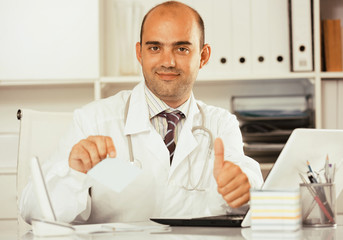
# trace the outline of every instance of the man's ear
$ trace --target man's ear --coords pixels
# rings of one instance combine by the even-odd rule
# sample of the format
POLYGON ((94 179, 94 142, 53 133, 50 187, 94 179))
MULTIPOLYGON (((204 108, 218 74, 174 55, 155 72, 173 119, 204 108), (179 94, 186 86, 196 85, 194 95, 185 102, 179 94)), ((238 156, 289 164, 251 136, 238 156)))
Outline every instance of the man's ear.
POLYGON ((200 67, 199 65, 200 70, 204 65, 206 65, 210 58, 211 53, 211 49, 210 45, 206 44, 205 44, 202 49, 201 52, 200 67))
POLYGON ((136 57, 142 66, 142 61, 141 50, 141 46, 140 42, 137 42, 136 45, 136 57))

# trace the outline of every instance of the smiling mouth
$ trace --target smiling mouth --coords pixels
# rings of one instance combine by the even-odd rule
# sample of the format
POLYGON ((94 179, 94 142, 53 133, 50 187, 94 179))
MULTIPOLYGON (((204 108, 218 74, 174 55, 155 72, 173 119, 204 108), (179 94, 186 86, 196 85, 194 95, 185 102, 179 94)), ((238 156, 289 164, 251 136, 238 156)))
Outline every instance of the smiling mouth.
POLYGON ((157 74, 159 77, 160 78, 164 80, 172 80, 176 78, 180 75, 179 73, 163 72, 157 72, 157 74))

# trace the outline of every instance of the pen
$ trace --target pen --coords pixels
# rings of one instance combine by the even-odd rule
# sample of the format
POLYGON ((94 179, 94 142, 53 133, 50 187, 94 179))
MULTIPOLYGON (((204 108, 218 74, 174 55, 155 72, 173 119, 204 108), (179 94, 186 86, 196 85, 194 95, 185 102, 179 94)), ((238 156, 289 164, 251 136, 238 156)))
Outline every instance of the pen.
POLYGON ((327 169, 329 169, 328 174, 328 182, 330 183, 334 182, 335 174, 335 164, 329 164, 329 168, 327 169))
MULTIPOLYGON (((318 180, 317 179, 314 175, 314 173, 310 165, 309 161, 307 161, 307 165, 309 170, 307 173, 309 179, 311 183, 318 183, 318 180)), ((319 175, 319 174, 317 174, 317 176, 320 180, 319 175)))
POLYGON ((308 171, 307 174, 308 177, 311 183, 318 183, 312 172, 308 171))
MULTIPOLYGON (((334 223, 334 220, 323 203, 313 189, 307 183, 303 176, 299 173, 299 175, 305 185, 321 209, 327 218, 331 223, 334 223)), ((327 202, 326 203, 327 205, 327 202)))
POLYGON ((312 169, 308 160, 307 159, 307 164, 309 171, 313 173, 312 169))
POLYGON ((327 184, 329 181, 328 177, 329 179, 328 173, 329 175, 329 159, 327 154, 326 156, 324 168, 324 174, 327 184))

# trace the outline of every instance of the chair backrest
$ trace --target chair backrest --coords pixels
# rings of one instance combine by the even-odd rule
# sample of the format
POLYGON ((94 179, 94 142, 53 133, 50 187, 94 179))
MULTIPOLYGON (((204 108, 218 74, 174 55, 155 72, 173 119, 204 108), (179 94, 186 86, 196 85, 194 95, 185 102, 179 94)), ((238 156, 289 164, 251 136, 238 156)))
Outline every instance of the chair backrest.
MULTIPOLYGON (((45 112, 28 109, 19 109, 17 115, 18 120, 20 120, 19 145, 18 148, 17 171, 17 204, 21 196, 22 191, 28 181, 30 173, 30 160, 33 156, 37 156, 42 164, 48 158, 56 148, 59 142, 61 137, 71 125, 73 116, 71 112, 45 112)), ((20 217, 18 213, 18 220, 20 217)))

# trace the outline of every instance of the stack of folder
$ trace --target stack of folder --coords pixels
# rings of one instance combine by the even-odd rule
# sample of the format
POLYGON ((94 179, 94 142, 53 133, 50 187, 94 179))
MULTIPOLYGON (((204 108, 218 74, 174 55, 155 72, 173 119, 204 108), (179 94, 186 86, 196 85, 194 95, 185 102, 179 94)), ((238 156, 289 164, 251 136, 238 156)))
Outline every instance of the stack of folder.
POLYGON ((251 215, 251 226, 252 230, 282 230, 293 231, 298 230, 301 226, 300 196, 299 191, 277 191, 255 190, 251 192, 251 201, 250 205, 252 214, 251 215))
POLYGON ((244 143, 244 151, 246 155, 254 159, 260 163, 274 163, 282 150, 292 131, 296 128, 307 128, 313 126, 312 95, 268 95, 264 96, 233 96, 231 100, 232 109, 239 121, 244 143))
MULTIPOLYGON (((205 68, 199 72, 200 76, 212 77, 216 75, 237 74, 257 74, 286 73, 290 72, 290 32, 289 5, 288 0, 229 0, 201 1, 193 0, 188 2, 200 13, 204 20, 206 31, 206 41, 212 46, 211 59, 205 68)), ((310 14, 310 8, 303 9, 310 14)), ((307 35, 310 39, 309 44, 311 44, 311 35, 307 35)), ((308 24, 307 29, 311 30, 311 26, 308 24)), ((311 50, 312 46, 305 48, 311 50)), ((303 23, 301 31, 304 31, 303 23)), ((301 19, 300 24, 304 21, 301 19)))
MULTIPOLYGON (((226 0, 206 1, 190 0, 185 2, 199 12, 205 23, 206 42, 212 46, 211 59, 199 74, 204 77, 223 76, 230 74, 275 74, 304 71, 313 71, 312 30, 312 15, 311 0, 226 0)), ((113 42, 115 47, 111 50, 114 63, 113 70, 116 75, 136 75, 140 73, 140 67, 135 55, 135 43, 139 40, 140 24, 144 13, 157 1, 144 1, 144 5, 137 1, 113 1, 112 18, 114 29, 110 29, 112 37, 106 40, 113 42)))

